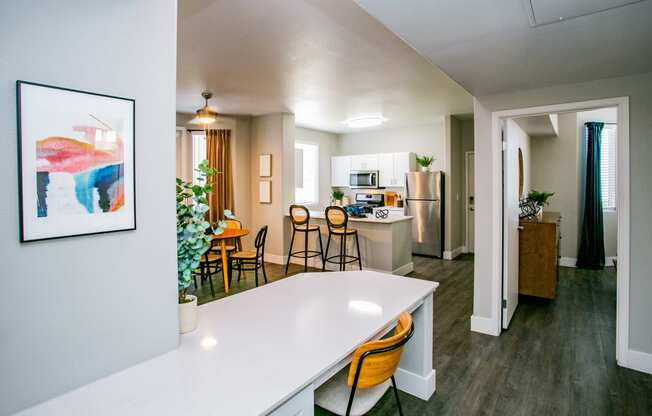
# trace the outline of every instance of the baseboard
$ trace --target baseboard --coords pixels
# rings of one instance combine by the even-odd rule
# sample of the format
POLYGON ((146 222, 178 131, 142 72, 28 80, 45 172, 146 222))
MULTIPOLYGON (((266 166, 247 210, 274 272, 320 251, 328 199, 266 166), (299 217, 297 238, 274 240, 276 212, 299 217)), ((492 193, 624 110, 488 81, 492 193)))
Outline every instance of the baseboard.
POLYGON ((398 389, 402 391, 426 401, 433 395, 436 389, 436 373, 434 369, 426 376, 424 377, 398 367, 394 375, 395 375, 396 382, 398 389))
MULTIPOLYGON (((404 276, 410 273, 414 270, 414 264, 412 261, 393 270, 391 274, 404 276)), ((322 267, 321 259, 318 257, 308 258, 308 267, 311 267, 321 269, 322 267)), ((285 263, 286 256, 274 256, 277 257, 268 261, 279 264, 286 264, 285 263), (274 260, 281 260, 284 262, 280 263, 274 260)), ((329 263, 325 266, 327 270, 338 271, 340 267, 336 264, 329 263)), ((301 258, 293 257, 290 262, 293 264, 304 265, 304 260, 301 258)), ((363 270, 374 271, 382 273, 389 273, 389 271, 365 267, 363 265, 363 270)), ((349 266, 349 270, 357 270, 358 264, 353 262, 353 266, 349 266)), ((268 255, 265 256, 266 262, 268 259, 268 255)))
POLYGON ((273 254, 265 253, 264 257, 266 262, 268 262, 276 264, 280 264, 284 265, 286 262, 287 256, 273 254))
POLYGON ((458 247, 453 250, 445 250, 443 253, 443 258, 446 260, 452 260, 459 256, 460 255, 466 252, 466 248, 463 246, 459 246, 461 247, 458 247))
POLYGON ((559 260, 559 266, 564 267, 568 267, 575 268, 577 259, 576 258, 566 257, 561 257, 559 260))
POLYGON ((498 326, 494 319, 482 317, 475 316, 471 316, 471 331, 485 334, 494 336, 498 336, 501 334, 498 330, 498 326))
POLYGON ((652 374, 652 354, 630 349, 626 353, 626 363, 618 363, 622 366, 631 369, 649 374, 652 374))
MULTIPOLYGON (((561 257, 559 261, 559 266, 564 267, 568 267, 575 268, 576 266, 577 259, 576 258, 566 257, 561 257)), ((617 259, 617 257, 606 257, 605 260, 605 267, 609 267, 613 266, 613 260, 617 259)))

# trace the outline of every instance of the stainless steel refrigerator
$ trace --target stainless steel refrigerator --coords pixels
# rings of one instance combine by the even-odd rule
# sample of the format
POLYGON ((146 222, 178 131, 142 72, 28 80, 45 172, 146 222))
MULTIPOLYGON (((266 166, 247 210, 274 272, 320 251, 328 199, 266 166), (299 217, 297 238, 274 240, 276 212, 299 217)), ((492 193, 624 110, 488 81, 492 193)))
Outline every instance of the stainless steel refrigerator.
POLYGON ((444 244, 444 173, 440 171, 434 172, 412 172, 406 173, 405 202, 405 214, 415 217, 412 221, 413 253, 423 255, 442 257, 444 244))

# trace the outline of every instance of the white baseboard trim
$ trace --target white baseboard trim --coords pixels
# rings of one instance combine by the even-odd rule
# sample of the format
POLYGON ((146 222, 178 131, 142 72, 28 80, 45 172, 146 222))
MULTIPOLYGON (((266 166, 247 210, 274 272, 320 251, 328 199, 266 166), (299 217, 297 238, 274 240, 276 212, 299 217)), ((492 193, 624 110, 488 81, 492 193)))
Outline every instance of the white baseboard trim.
POLYGON ((649 374, 652 374, 652 354, 630 349, 631 350, 626 351, 626 362, 624 363, 619 362, 619 365, 631 369, 649 374))
POLYGON ((287 256, 273 254, 265 253, 264 257, 266 262, 268 262, 276 264, 280 264, 284 265, 286 262, 287 256))
POLYGON ((396 382, 398 389, 402 391, 426 401, 433 395, 436 389, 436 373, 434 369, 426 376, 424 377, 398 367, 395 373, 396 382))
POLYGON ((443 253, 443 258, 446 260, 452 260, 459 256, 460 255, 466 252, 466 248, 463 246, 459 246, 461 247, 458 247, 453 250, 445 250, 443 253))
MULTIPOLYGON (((568 267, 575 268, 576 266, 577 259, 576 258, 566 257, 561 257, 559 261, 559 266, 564 267, 568 267)), ((617 259, 617 257, 606 257, 605 260, 605 267, 609 267, 613 266, 613 260, 617 259)))
POLYGON ((494 319, 482 317, 475 316, 471 316, 471 331, 485 334, 499 337, 500 333, 497 329, 499 328, 494 319))

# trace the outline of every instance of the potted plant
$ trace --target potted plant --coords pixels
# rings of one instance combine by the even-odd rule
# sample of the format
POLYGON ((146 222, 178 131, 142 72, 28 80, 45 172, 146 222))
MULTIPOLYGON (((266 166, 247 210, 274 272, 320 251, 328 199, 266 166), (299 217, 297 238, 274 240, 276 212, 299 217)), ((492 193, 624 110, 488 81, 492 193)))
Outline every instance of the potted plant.
POLYGON ((554 195, 554 193, 548 192, 540 192, 533 190, 528 193, 527 200, 528 200, 536 204, 539 208, 537 214, 537 218, 539 221, 542 219, 543 211, 544 206, 549 204, 548 200, 554 195))
POLYGON ((434 156, 427 156, 425 155, 419 156, 417 154, 416 161, 419 166, 421 171, 423 172, 427 172, 434 161, 435 160, 434 156))
POLYGON ((332 204, 335 205, 342 205, 342 200, 344 196, 344 194, 343 192, 338 190, 334 190, 332 193, 331 198, 332 204))
MULTIPOLYGON (((179 328, 181 333, 189 332, 195 329, 197 325, 197 296, 186 294, 192 280, 192 272, 199 267, 201 256, 210 248, 211 234, 221 234, 224 229, 224 223, 220 222, 210 231, 210 225, 205 216, 209 209, 206 194, 213 191, 209 180, 217 172, 208 166, 208 162, 204 160, 198 166, 199 176, 196 183, 186 182, 179 178, 176 179, 177 240, 178 291, 179 311, 179 328)), ((225 210, 225 215, 231 216, 231 213, 225 210)))

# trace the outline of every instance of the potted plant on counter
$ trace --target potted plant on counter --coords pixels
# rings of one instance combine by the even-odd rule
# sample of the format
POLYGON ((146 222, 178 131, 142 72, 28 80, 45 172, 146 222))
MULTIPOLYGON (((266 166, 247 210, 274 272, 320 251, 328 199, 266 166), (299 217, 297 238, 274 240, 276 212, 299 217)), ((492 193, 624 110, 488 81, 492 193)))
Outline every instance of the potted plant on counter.
POLYGON ((417 154, 416 161, 419 166, 421 172, 428 172, 430 169, 431 164, 433 163, 435 159, 434 156, 427 156, 425 155, 419 156, 417 154))
MULTIPOLYGON (((211 234, 219 234, 223 232, 224 226, 223 222, 219 222, 213 229, 209 231, 210 225, 205 216, 209 209, 206 194, 212 191, 209 179, 216 174, 215 170, 208 166, 208 162, 204 160, 198 166, 199 175, 196 183, 186 182, 179 178, 176 179, 177 240, 178 291, 179 309, 179 329, 181 333, 189 332, 195 329, 197 325, 197 296, 186 294, 192 280, 192 272, 199 267, 201 256, 210 248, 211 234)), ((225 215, 231 216, 231 213, 225 210, 225 215)))
POLYGON ((533 202, 539 209, 537 213, 537 218, 540 222, 542 219, 544 206, 549 205, 549 199, 555 194, 550 192, 540 192, 533 190, 528 193, 527 200, 533 202))
POLYGON ((342 200, 344 196, 344 194, 343 192, 338 190, 334 190, 332 193, 331 197, 331 201, 333 205, 337 205, 341 206, 342 204, 342 200))

